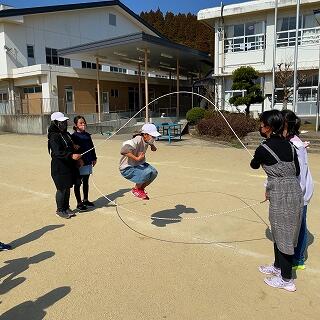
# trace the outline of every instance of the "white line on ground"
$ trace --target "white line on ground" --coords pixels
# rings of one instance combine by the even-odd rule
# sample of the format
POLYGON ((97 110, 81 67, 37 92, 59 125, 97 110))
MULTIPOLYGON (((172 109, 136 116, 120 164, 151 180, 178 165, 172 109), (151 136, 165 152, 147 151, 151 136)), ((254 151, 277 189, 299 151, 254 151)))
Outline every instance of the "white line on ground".
POLYGON ((52 196, 49 194, 36 191, 31 190, 23 187, 6 183, 0 182, 0 185, 8 188, 12 188, 16 190, 23 191, 21 192, 26 192, 34 195, 43 197, 44 198, 48 198, 52 196))
POLYGON ((221 248, 232 249, 235 254, 243 255, 244 256, 248 256, 256 258, 268 258, 269 256, 255 252, 245 249, 239 249, 236 242, 235 244, 232 243, 222 243, 216 242, 218 243, 212 242, 215 240, 211 240, 203 239, 198 237, 194 237, 194 239, 200 240, 221 248))
POLYGON ((0 147, 6 147, 16 149, 21 149, 30 151, 31 150, 40 150, 40 148, 31 148, 26 146, 18 145, 6 144, 0 143, 0 147))

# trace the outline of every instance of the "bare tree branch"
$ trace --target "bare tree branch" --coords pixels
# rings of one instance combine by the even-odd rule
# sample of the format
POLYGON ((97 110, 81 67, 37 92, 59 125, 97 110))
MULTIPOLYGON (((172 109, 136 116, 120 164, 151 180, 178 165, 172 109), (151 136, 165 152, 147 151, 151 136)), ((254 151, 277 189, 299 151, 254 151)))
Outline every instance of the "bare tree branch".
MULTIPOLYGON (((289 101, 289 99, 293 94, 294 89, 293 85, 294 79, 294 71, 292 68, 293 62, 282 62, 277 64, 277 68, 275 76, 276 82, 276 88, 282 88, 283 92, 282 102, 283 104, 283 109, 287 109, 287 105, 289 101)), ((297 89, 304 83, 305 83, 307 79, 307 75, 306 73, 302 71, 298 71, 297 80, 297 89)))

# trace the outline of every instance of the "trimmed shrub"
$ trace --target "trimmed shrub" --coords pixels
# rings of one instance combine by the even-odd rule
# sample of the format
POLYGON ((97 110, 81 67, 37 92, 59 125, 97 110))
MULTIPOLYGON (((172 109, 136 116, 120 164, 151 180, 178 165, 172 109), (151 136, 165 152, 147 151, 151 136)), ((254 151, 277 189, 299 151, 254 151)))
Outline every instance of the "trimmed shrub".
POLYGON ((186 115, 186 119, 192 124, 196 124, 204 117, 205 113, 205 109, 198 107, 196 107, 189 110, 186 115))
MULTIPOLYGON (((209 119, 215 117, 218 113, 219 115, 218 111, 217 111, 214 109, 207 109, 206 111, 205 109, 204 117, 202 118, 207 119, 209 119)), ((225 114, 230 114, 230 112, 228 111, 223 110, 222 112, 225 116, 225 114)))
MULTIPOLYGON (((206 118, 202 119, 197 125, 198 134, 202 135, 214 137, 218 137, 222 140, 229 141, 236 139, 233 133, 225 121, 222 117, 218 112, 211 112, 210 114, 206 112, 206 118)), ((254 119, 243 114, 237 113, 224 113, 223 114, 230 125, 239 137, 243 137, 250 132, 256 131, 259 125, 258 121, 254 119)))

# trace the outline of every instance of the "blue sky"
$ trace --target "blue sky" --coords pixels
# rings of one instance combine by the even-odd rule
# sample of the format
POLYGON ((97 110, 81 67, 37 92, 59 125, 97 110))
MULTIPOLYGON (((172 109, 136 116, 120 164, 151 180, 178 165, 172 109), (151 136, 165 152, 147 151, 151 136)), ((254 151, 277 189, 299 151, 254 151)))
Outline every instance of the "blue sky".
MULTIPOLYGON (((123 3, 136 13, 140 13, 142 11, 156 10, 158 7, 164 12, 168 11, 185 13, 189 12, 196 13, 202 9, 211 7, 220 6, 220 0, 158 0, 160 1, 152 0, 122 0, 123 3)), ((52 5, 73 3, 86 2, 93 2, 98 1, 82 0, 31 0, 27 1, 17 0, 0 0, 0 3, 4 3, 18 8, 25 7, 43 6, 52 5)), ((246 0, 224 0, 223 3, 226 4, 243 2, 246 0)))

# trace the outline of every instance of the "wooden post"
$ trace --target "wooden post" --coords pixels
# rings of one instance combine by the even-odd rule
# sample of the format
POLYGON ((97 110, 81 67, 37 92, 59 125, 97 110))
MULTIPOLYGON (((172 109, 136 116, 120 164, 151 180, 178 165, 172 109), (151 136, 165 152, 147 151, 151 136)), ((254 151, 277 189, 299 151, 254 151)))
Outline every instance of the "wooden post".
MULTIPOLYGON (((170 69, 169 76, 169 91, 171 94, 172 90, 172 74, 170 69)), ((168 114, 165 116, 169 116, 169 113, 171 117, 172 100, 172 95, 170 95, 169 98, 169 108, 170 112, 167 111, 168 114)))
MULTIPOLYGON (((177 73, 177 91, 179 92, 180 88, 179 83, 179 58, 177 58, 177 71, 176 69, 177 73)), ((178 92, 177 95, 177 102, 176 113, 176 117, 179 117, 180 113, 179 111, 180 107, 180 103, 179 94, 178 92)))
POLYGON ((139 111, 142 107, 142 102, 141 87, 141 65, 139 62, 138 67, 138 87, 139 103, 139 111))
POLYGON ((149 109, 148 102, 149 104, 148 87, 148 54, 147 49, 144 49, 145 57, 144 56, 145 60, 145 103, 146 107, 145 112, 145 121, 146 123, 149 122, 149 109))
POLYGON ((101 123, 101 98, 100 87, 100 83, 99 66, 99 58, 96 58, 96 70, 97 86, 97 92, 98 108, 98 122, 101 123))

